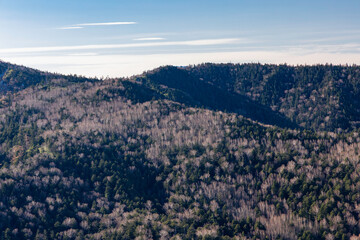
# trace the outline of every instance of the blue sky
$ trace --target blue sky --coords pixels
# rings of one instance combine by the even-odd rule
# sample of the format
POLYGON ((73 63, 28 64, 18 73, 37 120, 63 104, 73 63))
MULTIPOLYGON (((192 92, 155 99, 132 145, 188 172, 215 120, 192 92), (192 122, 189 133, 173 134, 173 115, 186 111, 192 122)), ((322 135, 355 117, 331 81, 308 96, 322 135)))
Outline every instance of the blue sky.
POLYGON ((138 0, 126 1, 104 0, 100 1, 90 0, 0 0, 0 59, 53 72, 81 74, 88 76, 128 76, 163 65, 186 65, 204 62, 251 62, 301 64, 331 63, 338 64, 360 64, 360 1, 356 0, 305 0, 301 1, 285 0, 224 0, 218 1, 204 0, 138 0))

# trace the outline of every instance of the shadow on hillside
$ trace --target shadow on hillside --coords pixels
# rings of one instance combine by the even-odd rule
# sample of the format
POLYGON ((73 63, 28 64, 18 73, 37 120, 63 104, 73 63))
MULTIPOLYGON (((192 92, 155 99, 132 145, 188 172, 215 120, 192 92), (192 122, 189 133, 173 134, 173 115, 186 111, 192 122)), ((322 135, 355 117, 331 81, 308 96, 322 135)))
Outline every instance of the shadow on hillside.
POLYGON ((213 110, 218 110, 226 112, 239 114, 256 121, 266 124, 275 125, 284 128, 299 128, 299 126, 279 112, 274 111, 269 107, 260 104, 243 95, 229 92, 209 83, 205 82, 200 79, 194 77, 185 70, 170 66, 166 66, 155 70, 146 74, 146 75, 136 79, 136 80, 153 91, 153 98, 158 99, 166 99, 174 101, 193 107, 201 107, 213 110))

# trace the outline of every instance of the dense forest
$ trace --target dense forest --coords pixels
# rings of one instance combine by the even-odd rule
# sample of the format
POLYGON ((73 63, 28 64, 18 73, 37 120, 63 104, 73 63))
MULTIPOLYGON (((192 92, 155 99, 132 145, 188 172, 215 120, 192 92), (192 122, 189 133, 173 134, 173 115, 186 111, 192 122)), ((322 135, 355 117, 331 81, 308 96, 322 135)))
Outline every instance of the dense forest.
POLYGON ((113 79, 91 79, 74 75, 65 76, 0 62, 0 239, 240 239, 360 239, 360 233, 360 80, 360 67, 327 65, 301 66, 246 64, 205 64, 183 67, 165 66, 133 77, 113 79))

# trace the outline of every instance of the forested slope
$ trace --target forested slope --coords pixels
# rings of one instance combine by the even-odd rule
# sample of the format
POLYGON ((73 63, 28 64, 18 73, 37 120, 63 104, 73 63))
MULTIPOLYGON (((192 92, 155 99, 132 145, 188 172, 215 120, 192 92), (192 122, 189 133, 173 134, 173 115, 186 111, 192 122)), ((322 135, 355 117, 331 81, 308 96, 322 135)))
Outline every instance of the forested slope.
POLYGON ((234 92, 245 95, 257 102, 269 107, 277 112, 283 113, 286 117, 295 122, 302 127, 314 130, 326 130, 335 131, 339 128, 345 130, 357 128, 359 124, 360 114, 360 66, 340 66, 326 65, 304 66, 271 65, 251 64, 244 64, 240 65, 226 64, 217 65, 213 64, 203 64, 196 66, 187 68, 189 74, 204 81, 215 85, 230 92, 234 92))
MULTIPOLYGON (((352 105, 338 105, 349 124, 340 130, 340 115, 331 115, 328 121, 309 119, 304 125, 297 111, 293 120, 285 109, 291 94, 281 92, 302 89, 302 83, 285 83, 289 78, 274 78, 279 75, 295 79, 294 74, 304 68, 308 71, 344 71, 343 83, 353 82, 349 89, 334 86, 330 95, 347 90, 354 93, 359 80, 357 67, 322 66, 306 67, 293 67, 269 65, 219 65, 208 64, 185 68, 165 67, 127 79, 98 80, 43 73, 11 65, 2 68, 5 73, 16 67, 18 72, 9 85, 4 74, 3 82, 12 87, 4 88, 0 113, 0 223, 1 239, 253 239, 349 239, 359 235, 360 177, 359 155, 360 135, 354 124, 358 107, 355 96, 352 105), (284 90, 264 90, 270 81, 284 83, 274 84, 275 89, 281 85, 284 90), (272 91, 276 97, 270 101, 267 96, 272 91), (21 76, 32 76, 23 84, 21 76), (233 78, 235 69, 244 69, 233 78), (267 124, 280 118, 279 124, 267 124), (46 75, 46 81, 38 80, 46 75), (244 86, 253 83, 253 88, 244 86), (265 119, 269 112, 271 119, 265 119), (323 131, 328 128, 335 131, 323 131)), ((307 106, 309 100, 301 92, 297 106, 307 106)), ((331 102, 325 104, 315 101, 319 108, 335 109, 331 102)), ((325 89, 317 88, 316 92, 323 93, 325 89)), ((345 100, 339 97, 338 103, 345 100)))

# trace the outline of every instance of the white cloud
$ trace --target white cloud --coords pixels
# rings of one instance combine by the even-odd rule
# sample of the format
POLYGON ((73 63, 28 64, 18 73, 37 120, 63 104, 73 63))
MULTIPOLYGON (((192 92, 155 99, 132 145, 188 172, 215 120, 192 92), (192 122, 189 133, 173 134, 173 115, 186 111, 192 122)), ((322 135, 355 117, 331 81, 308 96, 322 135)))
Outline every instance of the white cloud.
POLYGON ((73 26, 104 26, 121 25, 128 25, 137 24, 137 22, 103 22, 101 23, 88 23, 76 24, 73 26))
POLYGON ((96 53, 70 53, 72 54, 67 54, 67 56, 95 56, 99 54, 96 53))
POLYGON ((79 29, 83 29, 83 27, 77 26, 71 26, 69 27, 62 27, 57 29, 62 30, 66 30, 79 29))
POLYGON ((102 22, 100 23, 88 23, 74 24, 74 25, 57 28, 57 29, 62 30, 66 30, 81 29, 87 26, 106 26, 123 25, 128 25, 137 24, 137 22, 102 22))
POLYGON ((232 38, 227 39, 205 39, 201 40, 181 41, 154 42, 146 43, 139 43, 117 44, 91 45, 66 46, 42 47, 18 48, 0 49, 0 53, 4 54, 15 53, 31 53, 63 51, 83 50, 106 49, 134 48, 141 47, 145 47, 178 46, 199 46, 218 45, 236 43, 240 42, 240 39, 232 38))
POLYGON ((132 40, 139 41, 152 41, 161 40, 165 40, 165 38, 157 37, 149 37, 145 38, 137 38, 132 40))

